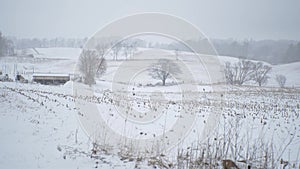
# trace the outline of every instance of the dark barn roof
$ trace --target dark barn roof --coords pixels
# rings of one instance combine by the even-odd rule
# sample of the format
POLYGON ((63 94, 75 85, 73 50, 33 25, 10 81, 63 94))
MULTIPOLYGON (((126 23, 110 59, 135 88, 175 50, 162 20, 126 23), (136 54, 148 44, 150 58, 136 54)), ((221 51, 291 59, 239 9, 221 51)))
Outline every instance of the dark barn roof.
POLYGON ((34 74, 33 75, 33 81, 44 84, 58 84, 65 83, 70 80, 70 75, 68 74, 63 74, 47 73, 36 73, 34 74))

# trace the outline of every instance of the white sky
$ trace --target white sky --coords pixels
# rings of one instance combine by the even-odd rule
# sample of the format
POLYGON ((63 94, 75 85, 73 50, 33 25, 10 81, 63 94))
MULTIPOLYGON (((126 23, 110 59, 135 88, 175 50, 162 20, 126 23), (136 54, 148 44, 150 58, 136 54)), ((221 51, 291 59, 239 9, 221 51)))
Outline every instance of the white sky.
POLYGON ((300 0, 228 0, 165 0, 109 0, 105 1, 101 0, 0 0, 0 30, 4 35, 22 37, 37 38, 48 38, 61 37, 78 38, 89 37, 106 24, 121 17, 132 14, 142 12, 161 12, 174 15, 183 18, 199 27, 209 38, 227 38, 242 39, 246 38, 261 39, 289 39, 300 40, 300 0))

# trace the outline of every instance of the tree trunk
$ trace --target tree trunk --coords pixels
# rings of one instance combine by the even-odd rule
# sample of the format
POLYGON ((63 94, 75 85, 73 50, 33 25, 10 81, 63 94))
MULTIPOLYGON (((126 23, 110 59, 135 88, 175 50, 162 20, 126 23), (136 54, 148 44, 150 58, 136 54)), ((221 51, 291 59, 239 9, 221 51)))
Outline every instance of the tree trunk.
POLYGON ((163 86, 165 86, 165 83, 166 79, 163 79, 162 82, 163 82, 163 86))

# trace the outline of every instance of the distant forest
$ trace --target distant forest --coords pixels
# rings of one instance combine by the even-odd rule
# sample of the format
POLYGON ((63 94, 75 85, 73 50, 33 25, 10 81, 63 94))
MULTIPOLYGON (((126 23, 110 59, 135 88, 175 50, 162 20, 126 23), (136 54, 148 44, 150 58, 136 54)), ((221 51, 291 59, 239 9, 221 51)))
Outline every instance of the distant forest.
POLYGON ((280 64, 287 63, 296 62, 300 61, 300 41, 284 40, 262 40, 258 41, 250 40, 241 41, 229 40, 211 40, 214 46, 219 54, 220 55, 234 56, 234 57, 250 59, 264 61, 274 64, 280 64))
MULTIPOLYGON (((288 40, 261 40, 257 41, 253 40, 247 40, 241 41, 230 39, 212 39, 211 42, 214 47, 219 55, 236 57, 237 58, 249 59, 270 62, 268 63, 275 64, 282 64, 287 63, 296 62, 300 61, 300 41, 288 40)), ((182 51, 188 50, 178 43, 173 43, 168 45, 164 44, 156 44, 152 45, 153 47, 167 49, 180 50, 184 50, 182 51)), ((196 43, 200 45, 203 44, 204 48, 207 43, 207 39, 200 40, 191 42, 196 43)))
MULTIPOLYGON (((240 58, 257 60, 264 61, 268 62, 272 64, 282 64, 287 63, 296 62, 300 61, 300 41, 288 40, 244 40, 242 41, 230 39, 212 39, 211 41, 219 55, 230 56, 240 58)), ((87 40, 89 38, 56 38, 50 39, 42 38, 44 39, 32 38, 33 39, 25 38, 21 39, 13 37, 6 37, 0 33, 0 56, 16 55, 15 49, 36 48, 59 47, 65 47, 82 48, 87 40)), ((146 42, 140 39, 136 39, 136 47, 145 47, 166 49, 173 50, 181 50, 185 51, 189 49, 183 47, 180 43, 171 43, 171 44, 146 42)), ((193 43, 198 43, 196 45, 207 44, 207 39, 201 39, 203 40, 193 41, 193 43)))

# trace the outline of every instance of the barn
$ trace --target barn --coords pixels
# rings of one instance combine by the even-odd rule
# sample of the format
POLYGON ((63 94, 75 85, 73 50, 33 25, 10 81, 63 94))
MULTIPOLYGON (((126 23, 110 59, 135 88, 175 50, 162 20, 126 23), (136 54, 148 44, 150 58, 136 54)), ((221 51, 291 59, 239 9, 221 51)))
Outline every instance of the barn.
POLYGON ((39 83, 49 85, 57 85, 64 84, 68 81, 70 80, 70 75, 68 74, 62 74, 46 73, 36 73, 34 74, 33 75, 33 81, 39 83))

